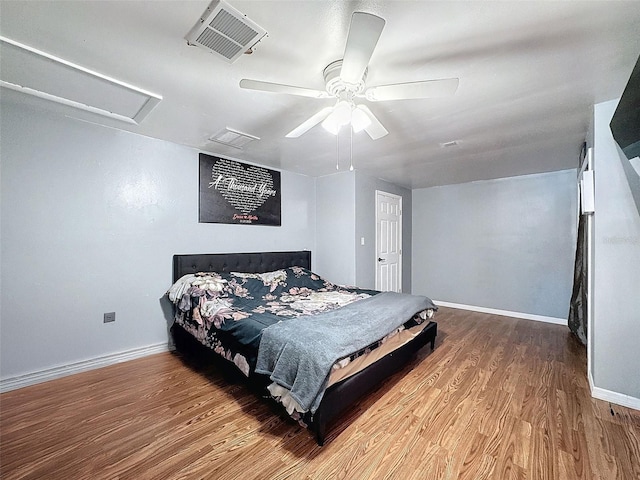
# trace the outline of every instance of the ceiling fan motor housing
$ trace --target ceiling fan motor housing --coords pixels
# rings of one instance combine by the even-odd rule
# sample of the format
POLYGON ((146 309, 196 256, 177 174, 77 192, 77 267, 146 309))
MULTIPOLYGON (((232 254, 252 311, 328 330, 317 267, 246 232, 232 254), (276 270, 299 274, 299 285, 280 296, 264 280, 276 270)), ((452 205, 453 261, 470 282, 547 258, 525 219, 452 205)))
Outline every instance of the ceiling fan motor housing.
POLYGON ((340 76, 343 60, 336 60, 328 65, 323 71, 326 91, 332 95, 351 102, 355 96, 363 92, 368 71, 368 67, 365 71, 359 82, 355 84, 344 82, 340 76))

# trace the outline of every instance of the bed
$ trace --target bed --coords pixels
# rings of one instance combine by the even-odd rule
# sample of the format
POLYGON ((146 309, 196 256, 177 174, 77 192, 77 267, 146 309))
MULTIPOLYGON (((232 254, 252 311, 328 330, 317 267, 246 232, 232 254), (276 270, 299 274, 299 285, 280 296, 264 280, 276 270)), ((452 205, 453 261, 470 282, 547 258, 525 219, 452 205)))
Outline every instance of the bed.
MULTIPOLYGON (((168 294, 174 304, 175 320, 171 330, 176 350, 180 353, 201 358, 220 357, 243 373, 250 385, 278 400, 293 418, 310 429, 319 445, 323 445, 328 425, 351 405, 398 371, 422 348, 428 344, 434 349, 438 325, 430 319, 437 308, 426 298, 334 285, 311 271, 311 251, 292 251, 287 252, 173 255, 173 284, 168 294), (341 322, 363 325, 366 320, 379 317, 378 312, 387 312, 385 303, 397 305, 399 301, 406 302, 404 313, 395 313, 397 326, 386 335, 377 337, 376 329, 389 327, 376 326, 374 320, 369 320, 363 333, 338 336, 364 343, 348 355, 342 356, 333 364, 318 396, 295 391, 296 385, 310 383, 314 389, 314 375, 321 379, 325 371, 316 365, 315 360, 307 362, 308 352, 296 357, 287 357, 281 352, 289 350, 289 343, 278 344, 282 330, 295 328, 296 336, 302 338, 309 327, 308 339, 301 339, 302 348, 322 337, 324 341, 325 333, 313 331, 313 325, 341 322), (295 378, 277 378, 281 365, 298 364, 295 378), (256 304, 259 298, 268 300, 264 306, 256 304), (420 310, 411 315, 405 314, 418 306, 420 310), (275 357, 268 357, 269 349, 274 352, 275 357), (399 315, 405 315, 400 324, 399 315)), ((349 342, 340 349, 353 348, 349 342)))

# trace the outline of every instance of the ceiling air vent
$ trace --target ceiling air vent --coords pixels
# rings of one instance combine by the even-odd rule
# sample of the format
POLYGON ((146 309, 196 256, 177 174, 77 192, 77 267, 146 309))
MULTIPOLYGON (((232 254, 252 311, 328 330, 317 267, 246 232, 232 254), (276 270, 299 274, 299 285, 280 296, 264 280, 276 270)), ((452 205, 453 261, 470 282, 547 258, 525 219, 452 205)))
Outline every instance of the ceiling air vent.
POLYGON ((227 127, 208 138, 209 140, 215 142, 239 149, 243 149, 244 146, 250 142, 256 140, 260 140, 259 137, 227 127))
POLYGON ((189 45, 199 46, 219 56, 230 63, 235 62, 240 56, 251 48, 266 35, 266 31, 230 5, 223 1, 213 0, 199 20, 185 37, 189 45))

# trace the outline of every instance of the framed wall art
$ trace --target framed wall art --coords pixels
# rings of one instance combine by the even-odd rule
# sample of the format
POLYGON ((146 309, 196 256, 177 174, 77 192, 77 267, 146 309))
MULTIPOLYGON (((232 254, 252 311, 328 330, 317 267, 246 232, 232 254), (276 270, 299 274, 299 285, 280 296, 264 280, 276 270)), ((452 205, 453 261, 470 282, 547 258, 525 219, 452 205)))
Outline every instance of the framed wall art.
POLYGON ((200 153, 199 158, 199 223, 247 224, 281 226, 281 176, 280 172, 253 165, 200 153))

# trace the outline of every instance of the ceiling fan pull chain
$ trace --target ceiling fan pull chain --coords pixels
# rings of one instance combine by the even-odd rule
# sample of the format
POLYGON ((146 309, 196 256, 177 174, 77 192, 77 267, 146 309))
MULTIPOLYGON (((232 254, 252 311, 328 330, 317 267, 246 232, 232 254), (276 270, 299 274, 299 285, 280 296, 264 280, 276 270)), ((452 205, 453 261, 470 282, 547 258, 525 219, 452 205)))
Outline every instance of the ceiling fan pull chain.
POLYGON ((353 171, 353 127, 350 123, 350 171, 353 171))
POLYGON ((336 170, 339 170, 339 131, 338 134, 336 136, 336 170))

